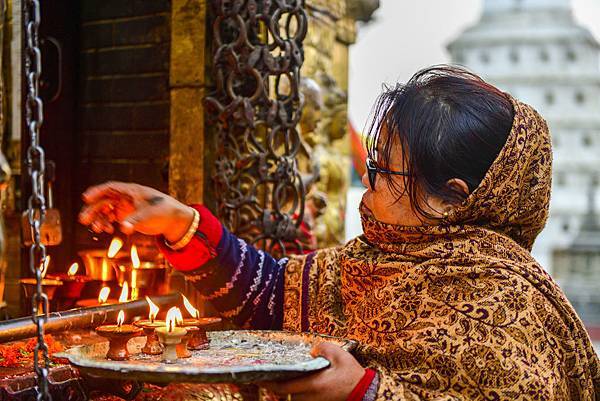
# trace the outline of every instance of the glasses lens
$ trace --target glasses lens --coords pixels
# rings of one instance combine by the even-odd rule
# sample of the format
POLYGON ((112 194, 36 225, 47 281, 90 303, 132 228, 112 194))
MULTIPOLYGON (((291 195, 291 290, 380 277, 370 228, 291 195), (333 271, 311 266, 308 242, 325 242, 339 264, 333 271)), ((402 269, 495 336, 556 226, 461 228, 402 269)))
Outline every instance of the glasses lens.
POLYGON ((370 158, 366 158, 366 165, 369 182, 370 185, 372 190, 375 190, 375 183, 377 171, 375 166, 373 162, 370 158))

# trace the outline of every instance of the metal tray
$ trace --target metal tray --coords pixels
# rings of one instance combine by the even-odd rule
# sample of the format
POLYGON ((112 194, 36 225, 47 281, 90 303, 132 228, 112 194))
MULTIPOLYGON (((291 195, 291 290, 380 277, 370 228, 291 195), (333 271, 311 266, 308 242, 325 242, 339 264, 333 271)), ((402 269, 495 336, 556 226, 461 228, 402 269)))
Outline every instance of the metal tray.
POLYGON ((109 342, 88 345, 72 348, 55 356, 67 359, 83 373, 99 377, 135 380, 156 383, 185 382, 208 383, 244 383, 290 379, 329 367, 329 361, 321 357, 313 358, 310 354, 311 346, 318 342, 325 341, 335 343, 350 352, 356 345, 355 341, 315 334, 276 331, 221 331, 207 332, 211 342, 209 350, 192 351, 192 357, 178 360, 177 364, 167 364, 160 361, 161 356, 151 356, 140 353, 146 337, 137 337, 130 340, 127 347, 132 357, 127 361, 112 361, 105 358, 109 342))

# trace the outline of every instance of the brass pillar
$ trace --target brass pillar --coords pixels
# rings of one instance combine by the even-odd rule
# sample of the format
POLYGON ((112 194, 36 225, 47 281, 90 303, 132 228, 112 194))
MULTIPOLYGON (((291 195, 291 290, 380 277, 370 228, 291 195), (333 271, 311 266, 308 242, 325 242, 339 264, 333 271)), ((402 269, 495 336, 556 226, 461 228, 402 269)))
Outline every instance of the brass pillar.
POLYGON ((170 84, 171 90, 169 182, 170 194, 185 203, 199 203, 203 201, 205 143, 204 138, 204 108, 202 102, 205 91, 205 58, 206 0, 172 0, 171 29, 170 84))

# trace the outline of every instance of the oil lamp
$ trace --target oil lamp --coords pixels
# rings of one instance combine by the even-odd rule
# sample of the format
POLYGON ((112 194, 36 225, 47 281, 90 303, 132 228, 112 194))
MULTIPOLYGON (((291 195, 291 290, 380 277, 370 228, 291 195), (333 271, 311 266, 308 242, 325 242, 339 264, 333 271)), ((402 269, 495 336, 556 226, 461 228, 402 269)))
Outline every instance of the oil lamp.
POLYGON ((123 282, 122 290, 120 296, 118 300, 119 303, 123 303, 128 301, 129 295, 129 289, 128 282, 126 281, 123 282))
MULTIPOLYGON (((191 357, 191 353, 188 349, 188 343, 191 335, 198 331, 198 328, 194 326, 186 326, 185 328, 187 332, 182 338, 180 343, 176 345, 176 352, 178 358, 187 358, 191 357)), ((181 312, 179 308, 176 308, 175 315, 175 320, 177 325, 182 326, 184 320, 181 312)))
POLYGON ((188 331, 185 328, 177 327, 176 318, 178 308, 172 306, 167 313, 166 320, 166 326, 154 329, 161 343, 164 347, 162 360, 166 363, 176 363, 178 358, 176 348, 177 344, 180 344, 182 339, 188 331))
POLYGON ((117 299, 108 299, 111 291, 110 287, 104 286, 99 292, 97 299, 83 299, 76 302, 77 307, 89 307, 107 305, 111 304, 115 304, 118 302, 117 299))
MULTIPOLYGON (((44 259, 40 266, 42 282, 42 288, 44 292, 47 296, 49 300, 53 300, 56 289, 64 283, 60 280, 47 278, 45 278, 50 262, 50 257, 48 254, 44 259)), ((35 278, 24 278, 20 280, 20 282, 25 293, 25 297, 29 299, 32 297, 36 290, 37 283, 35 278)), ((38 310, 40 314, 44 312, 41 303, 38 306, 38 310)))
POLYGON ((62 281, 63 285, 57 289, 57 297, 65 299, 78 299, 81 295, 82 290, 87 282, 92 281, 89 277, 82 275, 77 275, 79 268, 79 263, 73 263, 68 270, 67 273, 47 274, 47 278, 62 281))
POLYGON ((187 346, 189 350, 197 350, 208 349, 210 341, 208 338, 206 331, 206 327, 222 322, 221 319, 217 317, 207 317, 201 318, 200 316, 199 310, 194 307, 186 297, 182 293, 183 302, 186 309, 193 318, 184 319, 180 325, 187 328, 191 332, 189 338, 187 346))
POLYGON ((162 347, 155 332, 155 329, 161 327, 165 327, 165 321, 156 319, 160 308, 152 302, 150 298, 146 295, 146 300, 149 306, 149 312, 148 319, 140 320, 135 322, 134 325, 142 328, 146 337, 146 342, 142 350, 143 353, 150 355, 157 355, 162 353, 163 351, 162 347))
POLYGON ((100 305, 104 305, 108 303, 109 300, 110 290, 111 292, 110 287, 103 287, 99 292, 98 298, 98 302, 100 305))
POLYGON ((123 310, 119 311, 116 325, 104 325, 96 328, 96 333, 101 336, 108 339, 109 343, 109 348, 106 357, 112 360, 120 361, 129 359, 129 353, 127 347, 128 341, 133 337, 141 335, 143 330, 141 328, 128 324, 124 324, 125 316, 123 310))

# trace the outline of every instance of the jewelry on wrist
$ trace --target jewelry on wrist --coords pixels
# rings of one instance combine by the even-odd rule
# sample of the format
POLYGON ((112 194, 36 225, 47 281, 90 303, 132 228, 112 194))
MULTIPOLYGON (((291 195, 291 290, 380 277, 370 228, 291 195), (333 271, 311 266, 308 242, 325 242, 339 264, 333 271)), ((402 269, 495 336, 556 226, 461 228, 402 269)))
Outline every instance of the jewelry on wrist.
POLYGON ((165 238, 165 244, 173 250, 179 250, 185 247, 190 242, 198 228, 200 221, 200 214, 197 210, 192 208, 194 215, 193 221, 184 236, 180 240, 173 244, 169 243, 165 238))

